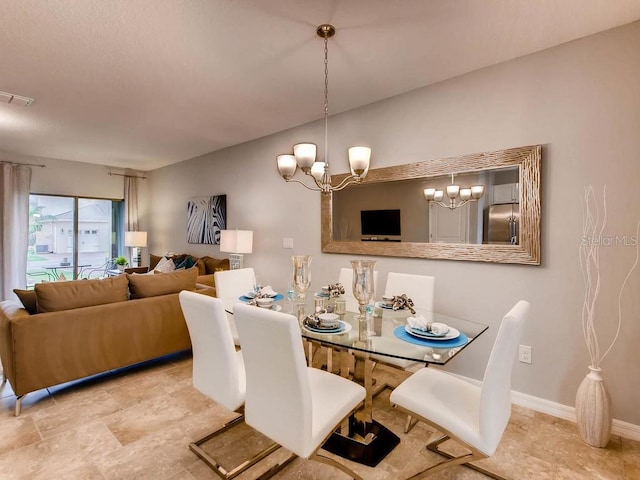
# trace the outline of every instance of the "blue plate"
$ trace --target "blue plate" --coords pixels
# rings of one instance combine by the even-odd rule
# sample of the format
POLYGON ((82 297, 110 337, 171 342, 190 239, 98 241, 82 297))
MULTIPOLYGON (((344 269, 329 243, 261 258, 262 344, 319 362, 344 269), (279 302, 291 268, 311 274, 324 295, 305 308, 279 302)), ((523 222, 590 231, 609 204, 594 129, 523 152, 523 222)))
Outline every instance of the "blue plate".
MULTIPOLYGON (((239 297, 240 300, 246 302, 253 300, 254 299, 245 295, 243 295, 239 297)), ((276 301, 283 300, 284 298, 283 294, 278 293, 275 297, 271 297, 276 301)))

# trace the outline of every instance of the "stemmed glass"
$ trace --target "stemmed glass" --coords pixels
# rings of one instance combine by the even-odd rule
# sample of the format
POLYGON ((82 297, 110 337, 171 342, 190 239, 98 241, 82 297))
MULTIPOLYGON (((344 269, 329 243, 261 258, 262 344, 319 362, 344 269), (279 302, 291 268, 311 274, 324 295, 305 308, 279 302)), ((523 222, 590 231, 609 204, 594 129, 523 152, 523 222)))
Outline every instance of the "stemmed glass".
POLYGON ((293 270, 293 284, 298 297, 300 300, 304 300, 306 292, 310 286, 311 282, 310 266, 311 260, 311 255, 304 255, 302 256, 292 256, 293 270))

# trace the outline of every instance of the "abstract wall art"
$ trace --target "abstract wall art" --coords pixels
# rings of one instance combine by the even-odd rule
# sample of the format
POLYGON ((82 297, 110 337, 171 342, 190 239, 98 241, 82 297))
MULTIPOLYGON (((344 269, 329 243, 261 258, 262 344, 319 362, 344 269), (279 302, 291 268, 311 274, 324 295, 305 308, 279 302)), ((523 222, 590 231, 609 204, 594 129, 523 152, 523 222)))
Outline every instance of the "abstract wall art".
POLYGON ((196 197, 189 199, 187 209, 187 242, 193 244, 211 244, 218 245, 220 242, 221 230, 225 230, 227 221, 226 214, 226 195, 215 195, 217 196, 200 197, 196 197))

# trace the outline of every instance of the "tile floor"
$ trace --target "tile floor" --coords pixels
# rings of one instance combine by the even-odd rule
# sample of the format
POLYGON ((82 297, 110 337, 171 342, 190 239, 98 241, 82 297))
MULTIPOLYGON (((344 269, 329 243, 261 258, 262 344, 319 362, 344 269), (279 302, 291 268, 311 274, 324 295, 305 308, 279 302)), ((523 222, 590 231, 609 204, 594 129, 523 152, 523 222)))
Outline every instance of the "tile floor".
MULTIPOLYGON (((189 449, 187 443, 203 436, 234 416, 195 390, 191 385, 191 357, 183 354, 156 362, 32 393, 25 398, 22 416, 13 417, 15 398, 8 384, 0 393, 0 479, 112 480, 121 479, 186 480, 218 479, 189 449)), ((640 479, 640 443, 614 436, 606 449, 593 448, 582 443, 573 423, 514 406, 510 423, 495 456, 483 461, 486 466, 513 480, 578 479, 640 479)), ((404 417, 390 408, 387 391, 375 399, 375 417, 401 436, 401 444, 375 468, 350 464, 366 480, 403 479, 438 461, 438 456, 423 449, 431 429, 419 423, 409 434, 402 433, 404 417)), ((346 475, 326 465, 297 459, 274 478, 283 479, 343 479, 346 475)), ((231 454, 243 453, 256 444, 256 433, 247 428, 225 440, 225 449, 231 454)), ((429 478, 437 479, 487 479, 483 475, 463 467, 453 467, 429 478)), ((243 480, 254 478, 288 452, 280 450, 236 479, 243 480)))

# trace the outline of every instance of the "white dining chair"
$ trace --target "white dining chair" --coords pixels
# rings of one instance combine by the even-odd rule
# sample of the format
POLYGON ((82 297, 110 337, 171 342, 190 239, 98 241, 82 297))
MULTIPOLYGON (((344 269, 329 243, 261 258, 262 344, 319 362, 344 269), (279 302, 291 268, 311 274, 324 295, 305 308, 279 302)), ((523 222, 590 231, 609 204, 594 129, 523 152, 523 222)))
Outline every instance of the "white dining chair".
MULTIPOLYGON (((216 291, 216 297, 222 299, 225 303, 232 304, 241 296, 253 291, 256 281, 256 277, 254 269, 250 267, 241 269, 227 270, 223 270, 214 272, 214 279, 216 291)), ((235 345, 239 345, 237 330, 233 316, 229 316, 228 320, 230 325, 235 345)))
MULTIPOLYGON (((448 458, 410 478, 417 479, 451 466, 488 458, 495 452, 510 418, 511 408, 511 383, 512 369, 525 322, 528 316, 530 305, 525 301, 519 301, 503 318, 486 367, 482 384, 478 386, 444 371, 432 368, 423 368, 404 381, 391 393, 390 402, 399 410, 434 427, 437 431, 428 442, 427 448, 448 458), (463 445, 471 452, 454 457, 439 449, 440 444, 451 438, 463 445)), ((499 480, 503 477, 470 463, 468 466, 499 480)))
POLYGON ((256 276, 253 268, 244 268, 232 270, 223 270, 214 272, 214 279, 216 290, 216 297, 226 299, 233 297, 238 297, 246 294, 252 291, 256 282, 256 276))
POLYGON ((194 387, 212 400, 239 415, 213 432, 189 445, 190 449, 221 477, 229 480, 243 472, 280 447, 278 444, 273 444, 253 457, 230 470, 224 468, 200 446, 206 442, 235 426, 241 424, 244 418, 242 411, 245 400, 246 384, 244 363, 242 353, 236 350, 223 306, 223 302, 219 299, 189 291, 182 291, 179 295, 180 304, 187 324, 192 345, 193 357, 193 368, 192 379, 194 387))
POLYGON ((433 311, 435 281, 435 277, 431 276, 389 272, 387 278, 384 296, 392 296, 406 294, 413 302, 415 307, 429 311, 433 311))
MULTIPOLYGON (((347 311, 355 312, 359 312, 358 302, 353 294, 353 268, 341 268, 339 274, 338 282, 341 283, 345 290, 343 297, 346 301, 346 305, 347 311)), ((377 299, 378 272, 374 270, 374 299, 377 299)))
POLYGON ((346 473, 356 480, 362 478, 345 465, 331 458, 318 453, 323 444, 345 419, 364 403, 365 389, 352 381, 319 369, 307 367, 298 320, 292 315, 239 303, 233 307, 245 361, 247 384, 245 407, 246 423, 292 452, 296 456, 326 463, 346 473))

